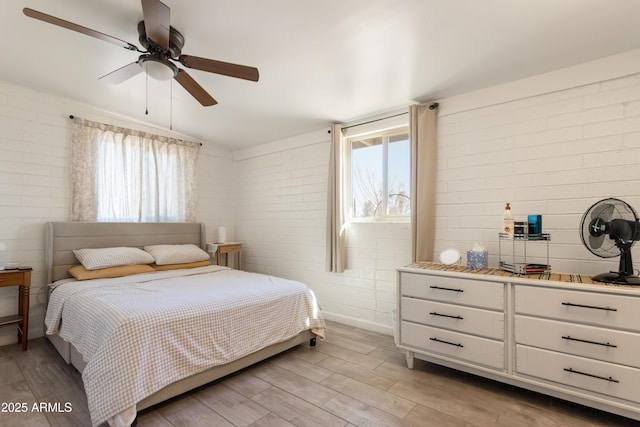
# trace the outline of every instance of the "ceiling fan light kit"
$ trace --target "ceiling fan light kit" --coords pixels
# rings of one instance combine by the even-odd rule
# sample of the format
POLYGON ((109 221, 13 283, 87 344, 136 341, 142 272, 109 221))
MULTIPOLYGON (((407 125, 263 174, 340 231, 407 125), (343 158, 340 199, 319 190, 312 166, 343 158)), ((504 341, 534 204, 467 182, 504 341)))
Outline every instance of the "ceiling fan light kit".
POLYGON ((164 81, 170 80, 176 76, 178 72, 178 68, 171 62, 165 58, 155 54, 144 55, 139 58, 138 63, 149 76, 157 80, 164 81))
POLYGON ((125 41, 74 23, 28 8, 23 8, 23 13, 28 17, 68 29, 115 44, 128 50, 136 51, 142 54, 136 61, 103 76, 99 80, 113 84, 118 84, 142 72, 157 80, 165 81, 173 78, 203 106, 215 105, 217 101, 184 70, 175 65, 173 61, 178 62, 188 68, 257 82, 259 78, 258 68, 181 54, 185 41, 184 36, 177 30, 170 26, 170 8, 158 0, 141 0, 144 20, 138 23, 137 29, 139 34, 138 41, 145 50, 125 41))

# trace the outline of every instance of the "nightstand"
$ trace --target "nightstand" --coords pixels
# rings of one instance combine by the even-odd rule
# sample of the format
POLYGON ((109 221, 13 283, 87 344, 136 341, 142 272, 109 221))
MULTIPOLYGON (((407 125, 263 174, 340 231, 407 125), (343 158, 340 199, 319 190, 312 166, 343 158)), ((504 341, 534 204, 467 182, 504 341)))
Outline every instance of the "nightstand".
POLYGON ((241 251, 242 243, 238 242, 229 242, 225 243, 217 243, 218 248, 215 254, 216 260, 216 264, 220 265, 220 255, 225 253, 225 265, 228 266, 228 258, 230 253, 237 253, 237 269, 240 270, 241 268, 241 251))
POLYGON ((28 333, 29 309, 29 296, 31 280, 31 270, 30 266, 16 270, 0 270, 0 287, 18 286, 19 299, 18 306, 18 315, 13 315, 0 317, 0 327, 16 324, 18 325, 18 340, 22 345, 22 350, 27 351, 28 333))

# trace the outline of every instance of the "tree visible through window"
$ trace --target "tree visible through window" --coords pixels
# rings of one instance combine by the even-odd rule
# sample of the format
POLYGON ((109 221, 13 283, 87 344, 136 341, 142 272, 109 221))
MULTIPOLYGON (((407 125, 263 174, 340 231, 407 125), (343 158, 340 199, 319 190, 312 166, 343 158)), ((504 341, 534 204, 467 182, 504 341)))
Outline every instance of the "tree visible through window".
POLYGON ((362 137, 349 138, 351 158, 351 210, 353 218, 381 218, 400 217, 409 218, 411 202, 410 197, 410 147, 407 128, 390 132, 366 135, 362 137))

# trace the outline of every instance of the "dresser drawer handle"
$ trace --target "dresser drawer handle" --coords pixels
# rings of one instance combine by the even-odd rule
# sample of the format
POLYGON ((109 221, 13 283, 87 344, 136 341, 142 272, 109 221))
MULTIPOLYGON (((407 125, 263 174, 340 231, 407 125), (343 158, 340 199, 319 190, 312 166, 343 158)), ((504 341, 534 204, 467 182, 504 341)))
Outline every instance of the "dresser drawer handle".
POLYGON ((438 316, 457 319, 463 320, 463 317, 458 315, 453 315, 443 314, 435 312, 430 312, 429 314, 434 316, 438 316))
POLYGON ((586 343, 603 346, 614 348, 617 348, 617 345, 611 344, 607 342, 608 343, 603 343, 594 341, 581 339, 575 338, 568 336, 562 336, 563 339, 580 342, 586 343))
POLYGON ((462 289, 458 289, 450 288, 435 286, 430 286, 430 288, 439 290, 443 290, 455 292, 464 292, 464 290, 462 289))
POLYGON ((600 379, 611 382, 618 383, 619 383, 619 380, 616 380, 611 377, 605 377, 587 373, 579 371, 577 371, 571 368, 564 368, 564 372, 565 371, 594 378, 600 379))
POLYGON ((459 347, 464 347, 462 344, 458 343, 453 343, 433 337, 428 338, 433 341, 459 347))
POLYGON ((571 303, 567 302, 563 302, 560 304, 567 306, 577 307, 595 309, 609 311, 617 311, 617 309, 608 307, 603 307, 586 305, 576 304, 571 303))

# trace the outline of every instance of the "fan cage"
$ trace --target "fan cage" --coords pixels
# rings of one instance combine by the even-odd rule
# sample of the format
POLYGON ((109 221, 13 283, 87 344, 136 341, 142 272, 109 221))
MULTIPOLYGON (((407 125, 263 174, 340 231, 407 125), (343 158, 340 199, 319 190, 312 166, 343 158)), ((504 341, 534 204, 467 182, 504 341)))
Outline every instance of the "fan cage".
POLYGON ((620 284, 640 285, 640 278, 634 274, 633 264, 631 254, 631 248, 640 237, 638 230, 640 230, 640 220, 635 210, 628 203, 616 198, 608 198, 593 204, 583 215, 580 227, 581 239, 586 248, 595 255, 604 258, 620 257, 619 268, 617 272, 613 271, 596 275, 591 278, 600 282, 620 284), (635 223, 631 239, 625 241, 613 238, 609 234, 612 222, 620 219, 635 223), (592 226, 596 235, 592 234, 592 226), (598 246, 594 247, 597 242, 598 246))

